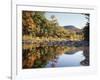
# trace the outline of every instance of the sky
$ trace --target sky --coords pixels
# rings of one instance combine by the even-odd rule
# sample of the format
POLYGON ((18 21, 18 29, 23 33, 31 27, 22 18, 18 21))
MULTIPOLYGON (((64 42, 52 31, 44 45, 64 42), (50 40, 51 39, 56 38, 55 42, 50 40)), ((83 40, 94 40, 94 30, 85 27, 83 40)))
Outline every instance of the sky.
POLYGON ((57 21, 58 22, 60 26, 64 26, 71 25, 76 27, 80 29, 81 29, 86 25, 87 21, 87 20, 84 15, 83 15, 80 13, 64 13, 50 12, 46 12, 45 15, 49 21, 50 19, 51 21, 51 16, 54 15, 56 17, 57 21))

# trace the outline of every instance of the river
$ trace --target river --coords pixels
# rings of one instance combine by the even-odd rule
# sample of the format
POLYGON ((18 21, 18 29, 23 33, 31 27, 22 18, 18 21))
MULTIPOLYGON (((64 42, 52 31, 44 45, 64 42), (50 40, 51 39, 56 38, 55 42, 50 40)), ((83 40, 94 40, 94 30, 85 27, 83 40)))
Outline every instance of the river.
POLYGON ((27 45, 26 49, 24 48, 22 52, 23 52, 22 55, 22 59, 23 59, 22 61, 23 69, 32 68, 44 68, 59 67, 72 67, 79 66, 77 67, 82 66, 89 66, 89 47, 87 46, 68 46, 62 45, 64 46, 56 46, 58 45, 54 46, 44 46, 40 47, 42 46, 34 47, 31 48, 29 47, 33 45, 31 44, 32 45, 27 44, 26 47, 27 45))

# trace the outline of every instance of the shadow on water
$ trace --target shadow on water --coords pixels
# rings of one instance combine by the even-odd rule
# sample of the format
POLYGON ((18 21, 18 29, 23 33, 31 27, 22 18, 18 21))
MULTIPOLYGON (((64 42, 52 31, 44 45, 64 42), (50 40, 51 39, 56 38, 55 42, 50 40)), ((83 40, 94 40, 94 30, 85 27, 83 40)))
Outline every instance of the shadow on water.
POLYGON ((82 66, 88 66, 89 64, 89 47, 87 46, 83 47, 85 46, 64 46, 66 45, 59 46, 55 45, 51 46, 44 45, 46 46, 35 46, 31 44, 23 44, 22 55, 22 67, 23 69, 34 68, 41 68, 56 67, 67 67, 82 66))

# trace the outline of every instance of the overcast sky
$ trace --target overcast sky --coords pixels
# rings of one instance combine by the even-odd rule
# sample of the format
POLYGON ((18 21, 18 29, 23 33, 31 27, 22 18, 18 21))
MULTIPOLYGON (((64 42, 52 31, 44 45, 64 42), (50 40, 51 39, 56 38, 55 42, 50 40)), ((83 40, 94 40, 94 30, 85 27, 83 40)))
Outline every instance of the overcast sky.
POLYGON ((51 15, 55 15, 57 19, 60 26, 63 26, 72 25, 78 28, 82 29, 86 24, 87 20, 84 15, 83 15, 79 13, 80 14, 74 13, 58 13, 54 12, 56 13, 52 12, 46 12, 45 15, 47 18, 47 19, 51 20, 51 15))

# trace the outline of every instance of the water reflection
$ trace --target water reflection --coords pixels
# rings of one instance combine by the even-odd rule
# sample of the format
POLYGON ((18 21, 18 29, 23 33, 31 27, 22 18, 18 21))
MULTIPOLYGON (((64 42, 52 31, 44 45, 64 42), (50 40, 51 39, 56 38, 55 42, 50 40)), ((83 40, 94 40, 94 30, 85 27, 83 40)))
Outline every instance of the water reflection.
POLYGON ((68 66, 66 67, 76 66, 80 66, 80 62, 86 58, 83 56, 83 51, 79 51, 71 55, 67 54, 63 54, 59 56, 58 57, 58 58, 52 61, 48 61, 50 62, 45 66, 48 67, 64 67, 68 66))
POLYGON ((50 46, 36 47, 34 46, 30 48, 30 46, 33 46, 31 45, 24 45, 23 48, 24 46, 22 53, 23 51, 22 57, 23 55, 23 59, 22 62, 23 68, 27 69, 28 68, 38 68, 53 67, 65 67, 80 66, 84 66, 82 65, 86 66, 89 65, 89 54, 88 47, 78 47, 70 46, 72 47, 64 46, 50 46))

